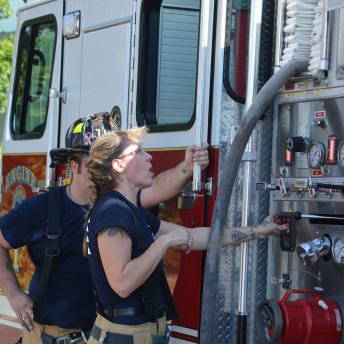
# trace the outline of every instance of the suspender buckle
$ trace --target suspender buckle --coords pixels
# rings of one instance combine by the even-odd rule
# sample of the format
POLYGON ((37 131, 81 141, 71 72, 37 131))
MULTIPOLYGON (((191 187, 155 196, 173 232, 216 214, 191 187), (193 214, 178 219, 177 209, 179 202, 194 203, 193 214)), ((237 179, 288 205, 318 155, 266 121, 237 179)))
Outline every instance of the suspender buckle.
POLYGON ((45 251, 46 256, 50 257, 54 257, 60 254, 60 250, 58 246, 58 239, 60 236, 62 230, 61 227, 53 228, 49 227, 51 228, 47 228, 45 233, 48 240, 47 245, 45 251))
POLYGON ((73 344, 78 342, 81 340, 83 340, 86 344, 87 338, 85 337, 84 339, 84 335, 82 332, 78 334, 76 333, 72 335, 68 335, 60 337, 55 339, 54 343, 59 344, 73 344))
POLYGON ((72 342, 71 343, 71 338, 68 336, 64 336, 62 337, 56 338, 55 343, 58 344, 71 344, 72 342))
POLYGON ((47 228, 47 229, 45 233, 48 239, 50 240, 54 240, 58 239, 60 235, 62 230, 61 227, 56 227, 58 228, 47 228))

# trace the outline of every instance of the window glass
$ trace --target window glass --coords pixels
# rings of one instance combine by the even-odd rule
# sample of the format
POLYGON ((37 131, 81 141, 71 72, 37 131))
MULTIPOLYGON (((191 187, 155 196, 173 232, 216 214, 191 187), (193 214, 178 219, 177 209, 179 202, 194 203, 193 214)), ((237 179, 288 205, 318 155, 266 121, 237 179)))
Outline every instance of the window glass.
POLYGON ((195 110, 197 71, 200 7, 200 0, 163 0, 157 9, 156 1, 145 2, 152 5, 145 7, 146 11, 144 18, 145 41, 143 45, 145 60, 141 68, 146 70, 139 74, 144 76, 139 91, 141 98, 138 114, 138 123, 150 126, 172 126, 170 130, 175 130, 177 124, 182 129, 192 121, 195 110), (154 49, 155 53, 150 50, 154 49))
POLYGON ((225 71, 229 74, 226 76, 229 80, 230 85, 233 91, 240 97, 245 97, 246 87, 247 60, 248 42, 250 1, 240 1, 233 1, 232 6, 231 16, 227 18, 227 26, 230 19, 230 34, 228 34, 226 39, 230 41, 226 43, 226 49, 230 50, 225 52, 230 54, 228 55, 229 60, 224 63, 229 63, 229 68, 225 71))
POLYGON ((20 56, 18 56, 19 62, 18 60, 17 77, 15 97, 12 108, 12 128, 15 133, 19 133, 20 127, 20 117, 22 112, 22 108, 24 103, 24 93, 26 76, 26 72, 28 68, 28 54, 30 46, 30 41, 32 29, 31 27, 26 27, 23 31, 21 37, 20 46, 21 44, 20 51, 20 56))
POLYGON ((21 33, 16 72, 16 81, 14 89, 14 99, 12 107, 12 135, 16 138, 37 138, 42 136, 44 132, 48 108, 48 99, 53 67, 54 54, 56 37, 56 26, 54 20, 25 25, 21 33))

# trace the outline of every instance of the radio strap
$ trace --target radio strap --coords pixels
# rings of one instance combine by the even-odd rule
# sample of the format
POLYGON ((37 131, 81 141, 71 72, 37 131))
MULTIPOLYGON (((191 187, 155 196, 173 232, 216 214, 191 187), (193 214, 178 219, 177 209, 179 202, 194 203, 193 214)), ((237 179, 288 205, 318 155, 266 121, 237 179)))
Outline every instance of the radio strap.
POLYGON ((48 197, 49 195, 48 216, 47 223, 45 231, 45 235, 47 240, 45 255, 43 262, 41 275, 37 292, 34 299, 33 311, 35 321, 44 324, 43 313, 44 315, 44 307, 47 287, 50 270, 54 259, 59 253, 58 240, 61 233, 60 221, 61 215, 62 187, 54 187, 49 190, 48 197))

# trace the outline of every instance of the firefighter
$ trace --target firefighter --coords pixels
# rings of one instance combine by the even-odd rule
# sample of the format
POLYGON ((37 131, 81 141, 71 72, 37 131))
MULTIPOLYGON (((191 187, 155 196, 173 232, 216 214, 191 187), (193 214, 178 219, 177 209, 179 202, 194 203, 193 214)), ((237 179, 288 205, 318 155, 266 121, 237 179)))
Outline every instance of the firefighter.
MULTIPOLYGON (((22 340, 24 344, 69 343, 84 343, 86 338, 84 333, 92 327, 96 316, 94 293, 88 262, 82 250, 85 236, 84 218, 89 208, 89 199, 88 176, 86 166, 90 146, 96 137, 108 131, 117 129, 107 113, 77 120, 66 132, 66 148, 52 150, 51 155, 53 163, 69 162, 72 175, 71 183, 65 187, 56 188, 24 201, 0 219, 0 285, 23 328, 23 336, 22 340), (17 248, 28 245, 29 254, 35 267, 35 272, 30 282, 29 295, 21 290, 12 266, 8 250, 17 248), (60 197, 58 202, 55 197, 60 197)), ((144 207, 151 207, 177 194, 193 173, 193 163, 197 162, 203 168, 208 165, 208 157, 207 146, 200 148, 193 146, 186 149, 185 160, 175 167, 160 174, 155 178, 152 186, 142 191, 140 201, 144 207)))
MULTIPOLYGON (((98 314, 88 342, 90 344, 100 343, 133 344, 167 343, 166 320, 176 319, 177 314, 162 266, 162 259, 168 248, 172 248, 189 251, 194 250, 202 250, 207 247, 210 228, 205 227, 188 229, 182 226, 160 220, 142 207, 139 195, 141 191, 153 184, 152 157, 142 149, 141 141, 146 131, 142 128, 128 131, 107 133, 99 138, 91 148, 90 158, 87 164, 90 176, 92 209, 89 216, 87 232, 89 244, 89 257, 91 272, 95 285, 98 304, 98 314)), ((225 230, 225 244, 237 243, 255 239, 262 239, 275 232, 286 228, 276 223, 277 215, 272 213, 259 227, 232 228, 225 230)))

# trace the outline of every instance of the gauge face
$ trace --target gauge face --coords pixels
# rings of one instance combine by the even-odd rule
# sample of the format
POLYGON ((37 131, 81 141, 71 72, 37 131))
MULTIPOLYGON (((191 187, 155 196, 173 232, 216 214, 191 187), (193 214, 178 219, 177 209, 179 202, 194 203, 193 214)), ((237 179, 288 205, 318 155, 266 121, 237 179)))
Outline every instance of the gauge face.
POLYGON ((344 141, 342 141, 339 145, 338 147, 337 156, 338 163, 343 167, 344 167, 344 141))
POLYGON ((344 265, 344 237, 339 237, 335 239, 332 246, 332 255, 334 260, 337 264, 344 265))
POLYGON ((310 168, 315 169, 320 167, 320 166, 324 164, 325 160, 325 147, 322 143, 316 142, 312 142, 308 150, 307 155, 308 164, 310 168))

